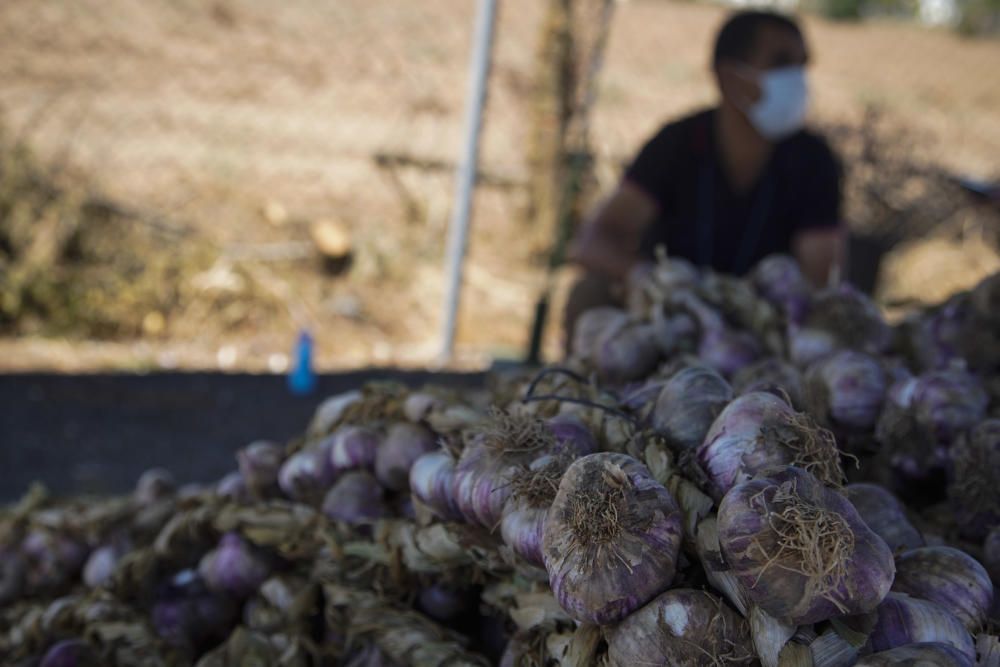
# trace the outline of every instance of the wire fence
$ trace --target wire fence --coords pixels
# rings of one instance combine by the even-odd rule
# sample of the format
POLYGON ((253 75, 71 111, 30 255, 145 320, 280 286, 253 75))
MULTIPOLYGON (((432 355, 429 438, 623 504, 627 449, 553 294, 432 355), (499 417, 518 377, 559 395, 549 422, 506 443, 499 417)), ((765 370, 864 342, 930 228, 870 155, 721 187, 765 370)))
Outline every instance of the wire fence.
MULTIPOLYGON (((182 281, 190 288, 131 305, 107 336, 148 335, 218 348, 221 340, 237 340, 241 360, 258 365, 301 327, 330 332, 337 344, 320 345, 320 363, 419 363, 433 355, 442 299, 444 238, 453 191, 475 7, 473 0, 285 0, 182 0, 133 3, 126 0, 7 0, 0 9, 0 103, 5 141, 24 144, 41 165, 82 178, 101 199, 188 234, 151 243, 148 251, 198 258, 155 278, 182 281), (324 275, 312 257, 317 225, 340 229, 353 253, 348 270, 324 275), (207 307, 190 305, 210 293, 207 307)), ((711 40, 729 8, 720 5, 662 0, 518 0, 500 3, 459 334, 459 351, 518 349, 526 342, 534 299, 544 288, 568 162, 587 138, 588 169, 575 215, 612 186, 645 139, 670 118, 712 103, 715 93, 707 64, 711 40)), ((926 235, 950 219, 959 236, 991 224, 948 179, 953 175, 996 177, 1000 152, 1000 47, 994 6, 937 2, 912 5, 814 6, 804 19, 815 62, 810 75, 816 92, 813 117, 843 153, 850 170, 849 219, 856 228, 892 237, 926 235), (861 20, 837 23, 814 13, 818 10, 861 20)), ((45 308, 35 307, 29 319, 7 312, 6 331, 44 331, 45 308)), ((100 257, 111 271, 126 248, 100 257)), ((9 239, 4 259, 8 278, 15 252, 9 239)), ((74 262, 67 233, 63 263, 74 262)), ((546 341, 554 350, 559 332, 549 331, 546 341)))

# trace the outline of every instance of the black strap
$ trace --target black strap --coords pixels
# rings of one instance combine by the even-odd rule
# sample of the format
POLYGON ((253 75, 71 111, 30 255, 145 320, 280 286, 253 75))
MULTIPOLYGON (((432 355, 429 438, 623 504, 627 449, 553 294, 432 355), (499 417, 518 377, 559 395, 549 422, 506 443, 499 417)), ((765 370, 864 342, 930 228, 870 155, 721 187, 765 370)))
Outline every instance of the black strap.
MULTIPOLYGON (((735 274, 741 275, 750 269, 773 203, 774 183, 769 163, 765 169, 752 204, 749 219, 742 236, 732 268, 735 274)), ((698 231, 700 264, 704 266, 712 266, 714 257, 715 214, 714 208, 715 180, 714 161, 710 151, 702 163, 699 186, 699 227, 698 231)))

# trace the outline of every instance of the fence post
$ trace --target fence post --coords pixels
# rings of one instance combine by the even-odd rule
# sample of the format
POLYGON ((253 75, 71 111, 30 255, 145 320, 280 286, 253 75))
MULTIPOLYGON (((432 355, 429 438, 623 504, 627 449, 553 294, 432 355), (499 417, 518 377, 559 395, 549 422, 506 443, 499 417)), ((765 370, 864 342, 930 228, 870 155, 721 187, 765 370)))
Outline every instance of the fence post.
POLYGON ((465 136, 462 156, 457 169, 455 187, 455 201, 450 223, 447 253, 447 277, 442 334, 442 344, 439 357, 440 363, 447 363, 452 357, 461 289, 463 264, 466 250, 472 200, 476 179, 479 143, 490 65, 497 0, 479 0, 470 70, 470 79, 465 108, 465 136))

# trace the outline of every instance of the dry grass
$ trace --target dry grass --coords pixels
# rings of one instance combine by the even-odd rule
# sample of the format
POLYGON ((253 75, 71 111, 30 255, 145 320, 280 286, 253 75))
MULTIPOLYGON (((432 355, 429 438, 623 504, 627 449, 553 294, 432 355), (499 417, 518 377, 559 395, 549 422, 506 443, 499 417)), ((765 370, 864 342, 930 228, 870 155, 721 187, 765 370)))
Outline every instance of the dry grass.
MULTIPOLYGON (((458 152, 473 3, 451 0, 406 3, 386 0, 341 0, 335 2, 235 0, 128 3, 123 0, 6 0, 0 8, 0 102, 4 120, 47 161, 83 170, 111 198, 191 224, 223 256, 222 268, 249 272, 256 284, 289 308, 237 332, 223 331, 202 308, 169 320, 162 340, 141 357, 154 366, 163 350, 174 350, 172 364, 202 367, 222 345, 232 345, 239 367, 266 368, 270 355, 287 352, 296 328, 309 324, 318 335, 319 361, 325 368, 377 363, 422 364, 434 356, 443 293, 442 258, 452 183, 450 174, 403 167, 394 182, 372 159, 381 150, 450 161, 458 152), (348 275, 321 278, 313 262, 246 260, 246 249, 307 239, 308 221, 328 217, 350 227, 358 255, 348 275), (260 212, 275 201, 288 210, 288 219, 260 212)), ((987 175, 1000 151, 1000 91, 995 84, 1000 44, 894 24, 838 25, 811 18, 806 24, 816 57, 817 116, 823 120, 856 121, 867 102, 881 102, 893 120, 937 141, 926 151, 949 166, 987 175)), ((619 5, 593 130, 603 159, 601 186, 613 184, 618 167, 662 121, 712 99, 705 64, 709 40, 724 11, 716 7, 645 0, 619 5)), ((460 363, 477 364, 491 352, 524 344, 542 271, 518 215, 522 201, 516 191, 484 187, 477 196, 459 335, 460 363)), ((520 176, 526 137, 525 101, 542 3, 519 2, 502 5, 482 159, 491 174, 520 176)), ((29 350, 17 363, 51 366, 53 342, 4 343, 2 347, 29 350)), ((134 343, 123 343, 116 352, 92 356, 94 366, 136 362, 134 343)), ((552 326, 548 349, 558 350, 558 332, 552 326)))

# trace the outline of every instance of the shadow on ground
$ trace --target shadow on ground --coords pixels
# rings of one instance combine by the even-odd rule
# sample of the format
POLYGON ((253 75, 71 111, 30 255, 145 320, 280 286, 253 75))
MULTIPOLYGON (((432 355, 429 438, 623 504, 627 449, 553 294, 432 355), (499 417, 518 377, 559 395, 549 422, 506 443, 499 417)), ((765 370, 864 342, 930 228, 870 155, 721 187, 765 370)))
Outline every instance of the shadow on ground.
POLYGON ((243 374, 183 373, 141 375, 82 375, 22 374, 0 375, 0 503, 22 495, 33 481, 41 481, 55 494, 127 492, 144 470, 158 465, 170 469, 181 483, 214 481, 235 467, 234 451, 257 438, 284 441, 303 432, 317 404, 325 397, 376 380, 396 380, 415 387, 430 382, 458 387, 481 386, 483 374, 444 374, 378 369, 320 376, 316 392, 305 398, 289 393, 284 376, 243 374))

